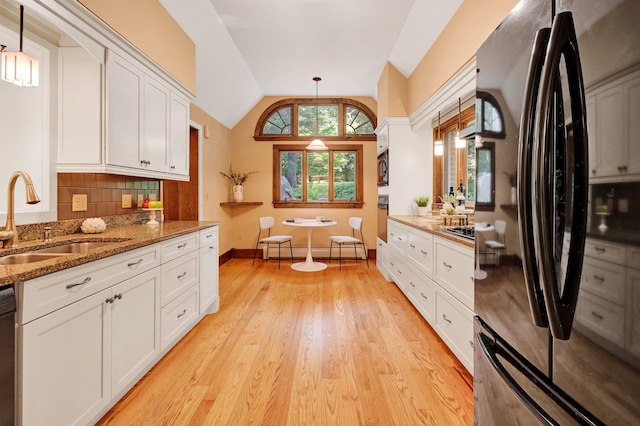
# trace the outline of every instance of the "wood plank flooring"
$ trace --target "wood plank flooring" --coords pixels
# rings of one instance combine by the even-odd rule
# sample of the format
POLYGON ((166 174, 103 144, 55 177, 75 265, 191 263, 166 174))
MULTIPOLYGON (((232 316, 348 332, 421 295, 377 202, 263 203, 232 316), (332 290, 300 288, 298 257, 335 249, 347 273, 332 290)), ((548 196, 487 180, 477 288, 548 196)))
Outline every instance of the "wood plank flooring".
POLYGON ((384 280, 371 260, 369 270, 363 262, 346 261, 341 272, 335 262, 322 272, 308 273, 293 271, 285 261, 279 271, 276 261, 257 261, 253 268, 249 259, 233 259, 220 267, 220 311, 206 317, 135 386, 98 424, 103 425, 448 425, 469 425, 473 423, 473 396, 471 376, 395 285, 384 280))

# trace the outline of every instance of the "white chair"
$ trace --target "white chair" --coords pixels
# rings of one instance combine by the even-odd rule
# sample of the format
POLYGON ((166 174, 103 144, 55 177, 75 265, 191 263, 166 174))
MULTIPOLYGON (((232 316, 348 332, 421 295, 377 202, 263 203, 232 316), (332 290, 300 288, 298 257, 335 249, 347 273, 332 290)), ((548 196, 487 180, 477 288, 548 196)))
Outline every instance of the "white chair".
POLYGON ((342 252, 342 246, 346 244, 351 244, 354 248, 354 252, 356 260, 358 259, 357 248, 360 244, 363 248, 365 258, 368 268, 368 256, 367 249, 364 242, 362 230, 362 225, 363 219, 360 217, 351 217, 348 221, 349 225, 352 230, 352 236, 347 235, 343 236, 338 235, 336 236, 330 236, 330 253, 329 262, 331 262, 333 244, 337 244, 339 247, 339 264, 341 270, 342 252), (360 238, 356 237, 356 231, 358 231, 360 238))
POLYGON ((485 241, 485 248, 491 250, 490 253, 485 250, 485 259, 487 254, 493 255, 495 260, 494 264, 499 267, 500 253, 501 250, 506 250, 506 242, 505 238, 506 228, 506 222, 501 220, 496 220, 494 226, 495 226, 496 238, 495 240, 489 240, 485 241))
POLYGON ((278 244, 278 267, 280 270, 281 249, 281 245, 288 242, 290 247, 291 259, 293 264, 292 242, 292 236, 288 235, 271 235, 271 229, 274 224, 274 217, 261 217, 259 220, 259 232, 252 262, 252 267, 254 265, 259 245, 267 245, 267 260, 269 260, 269 249, 271 244, 278 244), (263 231, 267 230, 267 236, 262 238, 263 231))

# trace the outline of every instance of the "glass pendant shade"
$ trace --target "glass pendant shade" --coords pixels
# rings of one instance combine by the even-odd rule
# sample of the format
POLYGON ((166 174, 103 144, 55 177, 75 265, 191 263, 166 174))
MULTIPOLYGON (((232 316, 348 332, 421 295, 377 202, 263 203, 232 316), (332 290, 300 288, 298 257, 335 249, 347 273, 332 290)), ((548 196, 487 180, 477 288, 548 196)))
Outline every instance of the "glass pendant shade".
POLYGON ((434 155, 437 156, 443 156, 444 152, 444 143, 442 139, 441 140, 440 127, 440 111, 438 111, 438 123, 437 134, 437 138, 434 142, 434 155))
POLYGON ((0 74, 0 78, 3 80, 21 87, 35 87, 39 86, 39 61, 22 52, 23 40, 23 28, 24 6, 20 5, 20 17, 19 52, 11 52, 5 51, 3 45, 0 74))
MULTIPOLYGON (((327 150, 328 148, 320 138, 316 138, 305 148, 308 150, 313 150, 317 151, 322 150, 327 150)), ((315 131, 316 129, 315 135, 319 136, 318 108, 318 83, 322 79, 319 77, 314 77, 313 79, 316 83, 316 93, 315 104, 316 102, 315 108, 316 122, 315 131)))
POLYGON ((467 143, 465 139, 460 138, 461 120, 461 100, 459 97, 458 102, 458 107, 459 111, 458 118, 458 131, 456 132, 455 141, 455 148, 465 148, 467 143))

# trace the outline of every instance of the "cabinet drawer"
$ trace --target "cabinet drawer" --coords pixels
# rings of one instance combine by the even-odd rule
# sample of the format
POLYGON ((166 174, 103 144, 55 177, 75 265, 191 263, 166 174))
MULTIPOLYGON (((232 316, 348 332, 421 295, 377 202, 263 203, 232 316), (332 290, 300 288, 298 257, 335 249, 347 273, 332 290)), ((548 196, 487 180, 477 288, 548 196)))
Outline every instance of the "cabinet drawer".
POLYGON ((200 231, 199 236, 199 241, 200 247, 206 246, 207 244, 218 243, 218 227, 217 226, 209 228, 200 231))
POLYGON ((199 278, 199 251, 191 253, 162 265, 161 302, 161 306, 164 306, 186 290, 197 283, 199 278))
POLYGON ((433 237, 430 233, 423 232, 409 228, 407 233, 408 241, 407 255, 413 265, 429 277, 432 277, 433 261, 433 237))
POLYGON ((452 298, 445 293, 438 290, 436 292, 436 303, 435 328, 445 342, 467 369, 471 372, 473 371, 473 313, 458 301, 452 298))
POLYGON ((161 262, 165 263, 194 250, 199 247, 199 234, 196 232, 190 234, 165 241, 161 247, 161 262))
POLYGON ((406 228, 403 224, 390 220, 386 223, 388 224, 387 228, 388 236, 387 240, 389 245, 390 245, 398 250, 403 253, 406 251, 407 243, 407 233, 406 228))
POLYGON ((626 251, 625 246, 594 239, 587 238, 585 244, 585 256, 596 258, 600 260, 614 263, 622 265, 625 265, 626 261, 626 251))
POLYGON ((161 349, 163 353, 172 346, 183 333, 185 333, 198 318, 198 287, 196 285, 178 297, 166 306, 161 309, 161 349))
POLYGON ((160 265, 159 246, 153 245, 74 267, 58 272, 22 282, 17 285, 18 311, 18 324, 24 324, 111 286, 160 265))
POLYGON ((624 308, 593 295, 587 292, 581 291, 579 297, 576 315, 576 322, 596 333, 613 343, 621 347, 624 345, 624 308))
POLYGON ((435 237, 435 263, 434 267, 435 281, 470 309, 473 309, 474 291, 474 261, 473 250, 459 245, 450 241, 435 237))
POLYGON ((407 278, 406 266, 404 262, 398 255, 395 250, 389 250, 389 260, 388 271, 392 279, 401 290, 405 291, 405 282, 407 278))
POLYGON ((626 267, 588 257, 584 257, 581 289, 582 289, 600 297, 620 305, 624 305, 625 295, 626 267))
POLYGON ((435 293, 434 284, 431 279, 409 266, 408 268, 407 292, 409 293, 409 297, 415 307, 430 324, 434 325, 435 293))

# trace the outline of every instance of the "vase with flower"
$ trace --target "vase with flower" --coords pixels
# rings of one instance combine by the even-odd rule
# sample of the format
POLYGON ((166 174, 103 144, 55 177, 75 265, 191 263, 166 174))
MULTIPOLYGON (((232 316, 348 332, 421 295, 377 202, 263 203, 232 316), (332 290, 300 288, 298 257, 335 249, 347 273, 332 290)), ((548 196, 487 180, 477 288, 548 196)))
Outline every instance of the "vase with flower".
POLYGON ((229 180, 233 185, 233 197, 235 202, 242 202, 243 198, 243 184, 248 178, 251 174, 258 173, 257 171, 243 172, 238 171, 238 169, 234 169, 230 163, 228 172, 218 172, 223 176, 229 180))

